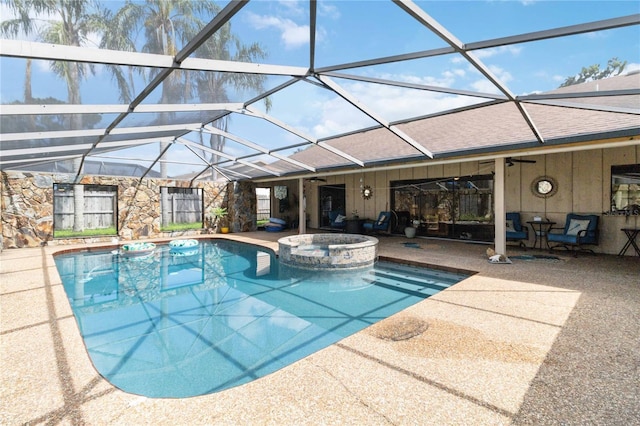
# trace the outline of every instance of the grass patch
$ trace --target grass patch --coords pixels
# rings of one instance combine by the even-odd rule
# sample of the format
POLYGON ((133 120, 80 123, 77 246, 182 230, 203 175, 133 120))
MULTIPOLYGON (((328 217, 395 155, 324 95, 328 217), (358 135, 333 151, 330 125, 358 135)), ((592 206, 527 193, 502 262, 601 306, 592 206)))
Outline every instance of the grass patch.
POLYGON ((161 231, 168 232, 178 231, 191 230, 202 229, 203 227, 202 223, 198 222, 199 223, 169 223, 167 226, 161 227, 161 231))
POLYGON ((108 236, 117 236, 117 231, 115 227, 108 227, 110 228, 90 229, 86 229, 82 231, 75 231, 71 229, 54 230, 54 238, 68 238, 85 237, 108 236))

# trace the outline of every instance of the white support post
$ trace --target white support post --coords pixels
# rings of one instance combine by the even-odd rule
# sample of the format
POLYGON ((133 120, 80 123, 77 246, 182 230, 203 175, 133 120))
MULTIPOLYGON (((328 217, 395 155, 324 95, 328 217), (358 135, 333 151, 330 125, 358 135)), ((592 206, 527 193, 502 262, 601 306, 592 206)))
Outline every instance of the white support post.
POLYGON ((505 198, 505 158, 495 158, 495 165, 494 188, 495 237, 495 251, 499 254, 506 254, 506 221, 505 198))
POLYGON ((299 177, 298 183, 299 205, 299 225, 298 223, 299 230, 299 234, 306 234, 306 201, 304 189, 304 179, 299 177))

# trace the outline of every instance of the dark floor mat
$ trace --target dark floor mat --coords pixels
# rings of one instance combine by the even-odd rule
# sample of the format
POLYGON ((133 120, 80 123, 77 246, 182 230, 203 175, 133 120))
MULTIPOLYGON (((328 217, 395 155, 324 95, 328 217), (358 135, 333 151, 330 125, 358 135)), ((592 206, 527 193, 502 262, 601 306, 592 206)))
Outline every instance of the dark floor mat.
POLYGON ((517 255, 515 256, 509 256, 510 259, 516 259, 530 261, 537 260, 554 261, 558 261, 562 260, 559 257, 551 255, 517 255))
POLYGON ((421 248, 420 244, 411 242, 406 242, 402 244, 406 247, 413 248, 421 248))

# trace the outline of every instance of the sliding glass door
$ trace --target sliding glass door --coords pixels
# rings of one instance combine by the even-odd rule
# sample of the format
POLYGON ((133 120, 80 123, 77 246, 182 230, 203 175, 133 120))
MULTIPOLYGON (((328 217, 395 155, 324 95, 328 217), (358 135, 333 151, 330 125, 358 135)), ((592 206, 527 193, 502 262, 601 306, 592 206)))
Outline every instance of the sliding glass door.
POLYGON ((392 192, 391 205, 398 219, 394 232, 402 232, 405 226, 412 226, 417 228, 417 235, 481 241, 493 241, 494 237, 493 193, 493 175, 482 175, 431 179, 396 181, 391 182, 392 192))

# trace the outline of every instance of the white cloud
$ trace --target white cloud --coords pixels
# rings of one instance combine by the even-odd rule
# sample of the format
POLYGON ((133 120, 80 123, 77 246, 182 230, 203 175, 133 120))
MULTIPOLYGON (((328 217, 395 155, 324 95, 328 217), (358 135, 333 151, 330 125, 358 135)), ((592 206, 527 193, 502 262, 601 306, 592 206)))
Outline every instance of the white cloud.
POLYGON ((508 54, 512 56, 517 56, 522 52, 522 47, 518 46, 501 46, 499 47, 479 50, 473 52, 477 58, 481 59, 485 59, 491 57, 499 55, 508 54))
POLYGON ((439 78, 431 76, 419 76, 412 74, 391 74, 387 73, 379 75, 375 75, 374 77, 393 81, 397 81, 415 84, 428 85, 444 87, 452 87, 455 81, 456 77, 465 74, 464 70, 450 70, 442 73, 442 76, 439 78))
POLYGON ((299 25, 289 19, 284 19, 279 17, 253 14, 254 13, 248 15, 249 23, 259 30, 270 29, 275 29, 279 31, 281 39, 287 49, 292 49, 309 44, 309 32, 310 30, 308 25, 299 25))
MULTIPOLYGON (((372 85, 360 82, 353 82, 348 84, 343 84, 343 88, 353 95, 360 102, 386 121, 392 121, 435 113, 468 105, 473 102, 479 102, 480 98, 473 100, 471 98, 385 85, 372 85)), ((359 128, 374 125, 369 117, 355 109, 351 105, 336 97, 319 104, 320 112, 317 123, 313 128, 313 133, 319 137, 324 137, 347 132, 359 128)), ((452 85, 454 81, 448 76, 438 79, 431 77, 401 76, 392 76, 387 75, 379 77, 384 78, 445 87, 452 85)), ((494 87, 492 92, 497 91, 494 87)))
POLYGON ((502 83, 506 83, 513 80, 511 73, 507 71, 500 67, 494 65, 490 65, 489 67, 490 71, 492 71, 496 77, 498 77, 502 83))
POLYGON ((282 0, 277 3, 284 8, 288 14, 293 15, 299 16, 303 17, 306 16, 306 12, 305 8, 300 1, 282 0))
POLYGON ((590 40, 605 39, 610 37, 610 32, 604 31, 594 31, 596 32, 591 32, 583 34, 582 33, 582 37, 584 37, 590 40))
POLYGON ((478 80, 472 83, 471 86, 475 91, 486 93, 492 93, 496 94, 500 92, 497 87, 488 80, 484 79, 480 80, 478 80))
POLYGON ((364 103, 372 108, 376 112, 390 121, 394 121, 399 119, 436 112, 441 109, 443 103, 448 96, 440 93, 395 87, 387 86, 381 86, 372 91, 370 86, 354 87, 354 92, 364 103))
POLYGON ((53 72, 50 67, 51 63, 50 61, 42 60, 32 60, 32 67, 33 67, 38 71, 44 73, 53 73, 53 72))
POLYGON ((640 71, 640 63, 628 63, 623 72, 627 74, 636 71, 640 71))
POLYGON ((443 72, 443 75, 449 80, 454 80, 458 77, 463 78, 466 76, 466 71, 462 69, 451 69, 453 70, 448 70, 443 72))
POLYGON ((318 105, 320 112, 318 123, 313 126, 313 134, 319 137, 324 137, 344 133, 360 127, 364 127, 371 124, 370 119, 357 110, 340 98, 335 97, 318 105))
POLYGON ((334 5, 323 2, 317 2, 317 10, 319 15, 324 17, 328 17, 334 20, 340 18, 341 15, 338 8, 334 5))
MULTIPOLYGON (((479 92, 497 94, 501 91, 492 83, 487 79, 483 77, 471 83, 472 89, 479 92)), ((488 68, 498 80, 501 83, 505 84, 513 80, 513 76, 507 71, 500 67, 492 65, 488 68)))

